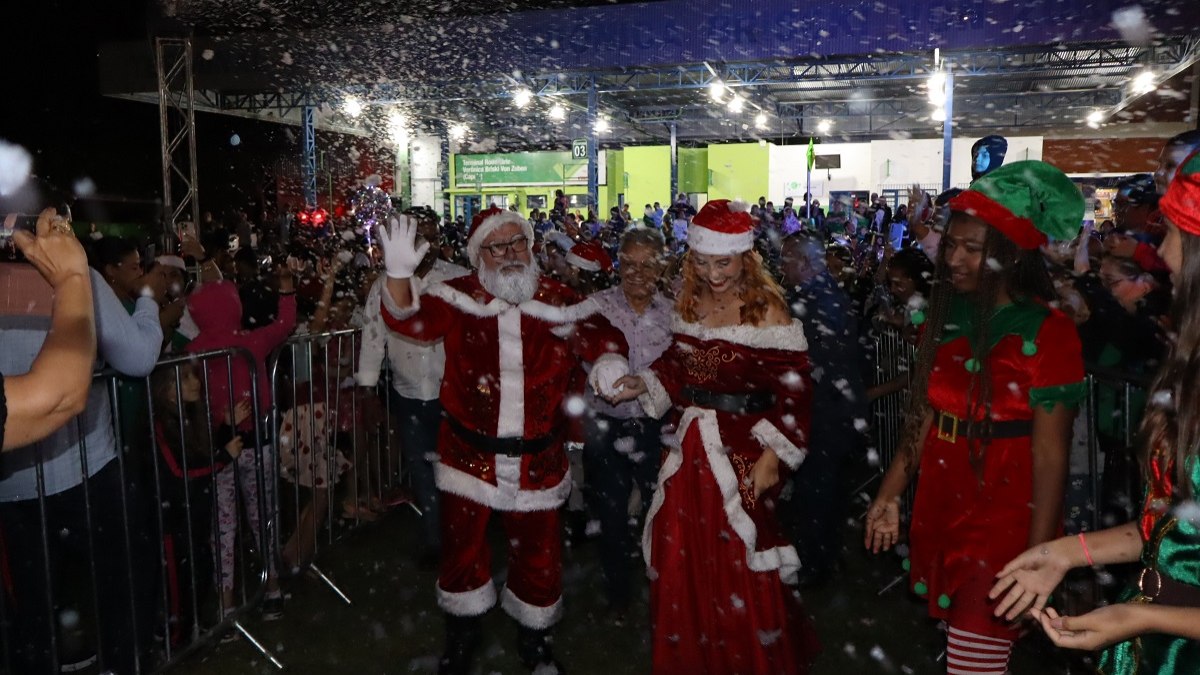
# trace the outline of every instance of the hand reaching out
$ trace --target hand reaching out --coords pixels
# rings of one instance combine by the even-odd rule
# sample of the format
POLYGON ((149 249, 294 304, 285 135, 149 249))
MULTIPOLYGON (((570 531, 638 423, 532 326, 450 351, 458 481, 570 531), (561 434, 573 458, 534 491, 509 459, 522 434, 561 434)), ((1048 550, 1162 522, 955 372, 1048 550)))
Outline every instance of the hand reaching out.
POLYGON ((612 403, 618 403, 634 399, 648 391, 646 384, 642 378, 634 375, 627 375, 618 379, 611 384, 616 393, 608 400, 612 403))
POLYGON ((864 543, 865 547, 875 553, 888 550, 898 542, 900 530, 899 504, 897 499, 888 499, 882 500, 876 499, 869 508, 866 519, 865 538, 864 543))
POLYGON ((989 593, 989 598, 994 600, 1003 596, 994 610, 994 615, 1012 621, 1031 609, 1035 613, 1044 608, 1049 598, 1070 568, 1070 560, 1059 551, 1056 542, 1048 542, 1029 549, 1008 563, 997 575, 997 581, 989 593))
POLYGON ((1062 616, 1053 608, 1033 612, 1048 637, 1056 646, 1074 649, 1094 651, 1128 639, 1147 631, 1140 616, 1149 605, 1139 605, 1127 603, 1104 606, 1081 616, 1062 616))

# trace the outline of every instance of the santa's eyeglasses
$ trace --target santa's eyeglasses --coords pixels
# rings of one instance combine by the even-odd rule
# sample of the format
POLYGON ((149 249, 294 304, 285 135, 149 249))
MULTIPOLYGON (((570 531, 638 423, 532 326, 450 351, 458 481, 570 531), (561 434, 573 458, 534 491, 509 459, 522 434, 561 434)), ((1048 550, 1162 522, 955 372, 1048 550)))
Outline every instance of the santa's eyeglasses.
POLYGON ((494 258, 498 258, 507 254, 510 249, 514 252, 519 253, 525 252, 528 248, 529 244, 529 240, 525 235, 520 235, 506 242, 488 245, 481 245, 481 249, 486 250, 494 258))

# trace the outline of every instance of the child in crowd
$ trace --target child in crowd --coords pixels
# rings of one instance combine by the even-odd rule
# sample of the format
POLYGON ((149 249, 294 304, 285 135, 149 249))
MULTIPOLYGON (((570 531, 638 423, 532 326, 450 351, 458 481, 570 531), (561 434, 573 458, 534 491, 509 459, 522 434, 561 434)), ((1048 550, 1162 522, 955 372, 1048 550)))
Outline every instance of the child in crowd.
POLYGON ((159 455, 157 460, 163 521, 163 555, 167 568, 165 608, 169 622, 170 644, 176 646, 189 642, 198 623, 198 603, 205 597, 199 583, 211 574, 212 555, 211 550, 212 510, 214 475, 235 461, 243 449, 243 439, 233 431, 251 415, 250 401, 238 402, 231 415, 205 409, 201 382, 192 363, 162 368, 152 376, 155 444, 159 455), (210 414, 220 424, 210 433, 208 419, 210 414))
MULTIPOLYGON (((286 266, 279 269, 279 302, 275 320, 269 325, 251 331, 241 330, 242 308, 237 289, 232 282, 220 281, 204 284, 189 297, 189 310, 200 332, 187 348, 189 354, 231 348, 246 350, 253 356, 253 369, 241 356, 211 360, 206 364, 209 402, 213 410, 227 408, 230 402, 254 401, 252 392, 257 391, 258 409, 264 412, 271 409, 272 399, 266 361, 269 354, 286 340, 295 325, 296 305, 293 273, 286 266)), ((235 496, 240 492, 256 542, 265 540, 269 548, 273 546, 274 536, 260 537, 259 476, 263 477, 262 485, 267 491, 262 500, 266 506, 268 523, 274 520, 275 501, 271 476, 275 460, 272 446, 264 439, 261 456, 251 448, 245 448, 236 461, 219 472, 217 478, 217 534, 222 614, 230 614, 236 606, 234 599, 235 540, 239 521, 235 496)), ((275 569, 274 551, 268 550, 263 555, 268 575, 266 599, 263 604, 264 618, 278 618, 283 608, 275 569)), ((247 417, 236 429, 247 438, 254 438, 257 420, 247 417)))

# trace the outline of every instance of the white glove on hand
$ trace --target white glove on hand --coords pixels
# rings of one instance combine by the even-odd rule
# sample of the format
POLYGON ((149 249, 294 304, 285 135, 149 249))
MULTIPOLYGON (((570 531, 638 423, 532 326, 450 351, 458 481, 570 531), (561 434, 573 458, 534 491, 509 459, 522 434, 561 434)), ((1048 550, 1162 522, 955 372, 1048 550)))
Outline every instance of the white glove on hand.
POLYGON ((388 226, 378 226, 378 239, 383 255, 387 277, 402 279, 412 278, 431 245, 427 240, 417 247, 417 220, 402 214, 388 216, 388 226))
POLYGON ((610 399, 615 396, 620 390, 614 387, 615 381, 629 374, 628 362, 623 359, 609 358, 601 358, 594 365, 588 377, 589 385, 603 398, 610 399))

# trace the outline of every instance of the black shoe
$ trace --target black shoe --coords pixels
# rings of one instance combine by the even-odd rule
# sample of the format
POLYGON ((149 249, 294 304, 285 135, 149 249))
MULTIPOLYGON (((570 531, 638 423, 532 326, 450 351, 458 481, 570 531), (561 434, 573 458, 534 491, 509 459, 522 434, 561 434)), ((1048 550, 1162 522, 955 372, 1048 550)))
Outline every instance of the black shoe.
POLYGON ((473 664, 474 656, 482 639, 482 624, 481 617, 463 617, 446 615, 446 648, 439 662, 438 675, 468 675, 473 664))
POLYGON ((535 630, 520 625, 518 633, 518 654, 522 662, 529 670, 537 675, 565 675, 565 669, 554 658, 551 647, 552 639, 548 630, 535 630))

